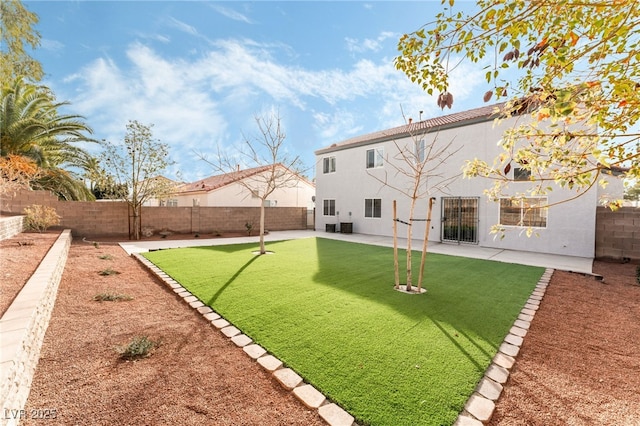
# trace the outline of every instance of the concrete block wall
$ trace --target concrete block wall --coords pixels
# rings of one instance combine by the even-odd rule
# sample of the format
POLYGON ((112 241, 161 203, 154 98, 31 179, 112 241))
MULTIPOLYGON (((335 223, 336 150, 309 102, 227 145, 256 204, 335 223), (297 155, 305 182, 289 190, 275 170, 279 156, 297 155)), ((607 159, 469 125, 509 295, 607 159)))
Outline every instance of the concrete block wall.
POLYGON ((20 412, 25 406, 39 357, 42 344, 51 316, 57 295, 57 291, 67 259, 72 238, 70 230, 65 230, 60 235, 30 279, 29 279, 0 320, 0 400, 2 413, 0 425, 16 425, 20 419, 20 412))
MULTIPOLYGON (((120 236, 127 237, 129 233, 129 209, 126 203, 117 201, 83 202, 61 201, 46 191, 20 191, 14 197, 0 199, 0 211, 19 215, 25 207, 35 204, 53 207, 61 218, 60 229, 71 229, 73 235, 94 237, 105 236, 120 236)), ((143 207, 141 220, 143 228, 148 227, 158 230, 166 229, 179 233, 246 232, 245 223, 253 223, 254 229, 259 229, 260 207, 143 207)), ((306 221, 307 209, 303 207, 274 207, 265 209, 265 229, 270 230, 306 230, 306 221)))
POLYGON ((0 217, 0 241, 6 239, 10 238, 24 231, 24 216, 19 216, 4 216, 0 217))
MULTIPOLYGON (((260 207, 143 207, 142 214, 142 226, 154 228, 155 230, 168 229, 178 233, 188 233, 245 232, 247 223, 253 224, 253 230, 259 230, 260 207)), ((306 221, 307 209, 303 207, 266 207, 265 212, 265 229, 270 230, 299 230, 306 229, 306 221)))
POLYGON ((596 241, 595 246, 596 258, 605 259, 613 259, 618 260, 627 259, 635 261, 640 261, 640 208, 628 207, 624 207, 616 211, 612 211, 603 207, 598 207, 596 214, 596 241))

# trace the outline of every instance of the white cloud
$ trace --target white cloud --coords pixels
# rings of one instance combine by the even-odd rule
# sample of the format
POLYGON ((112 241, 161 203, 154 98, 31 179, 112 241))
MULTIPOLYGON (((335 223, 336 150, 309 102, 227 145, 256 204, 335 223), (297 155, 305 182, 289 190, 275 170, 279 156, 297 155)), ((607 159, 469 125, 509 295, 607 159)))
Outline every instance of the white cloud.
POLYGON ((40 40, 40 47, 44 50, 55 52, 58 52, 64 49, 64 44, 60 42, 55 40, 47 39, 44 38, 40 40))
POLYGON ((218 110, 216 102, 201 88, 201 83, 191 79, 184 70, 188 68, 188 64, 177 62, 170 62, 158 56, 150 49, 137 43, 128 49, 127 56, 134 66, 129 70, 122 70, 109 60, 99 59, 86 66, 81 72, 70 78, 80 82, 80 93, 72 102, 75 107, 98 123, 105 134, 96 136, 115 143, 121 140, 128 120, 136 120, 146 125, 154 124, 153 132, 155 137, 167 143, 182 154, 198 149, 207 150, 223 135, 227 128, 227 123, 218 110))
POLYGON ((350 136, 354 136, 358 134, 362 131, 362 125, 357 124, 357 119, 353 112, 348 110, 341 109, 331 112, 317 112, 313 113, 314 124, 312 125, 318 134, 323 140, 336 142, 338 137, 342 138, 346 135, 350 136))
MULTIPOLYGON (((70 99, 75 109, 90 119, 90 123, 102 133, 94 136, 115 142, 122 141, 127 120, 133 119, 147 125, 154 123, 154 136, 169 145, 188 181, 210 174, 210 170, 193 152, 215 153, 218 145, 226 149, 242 140, 242 132, 252 132, 254 115, 273 105, 281 106, 292 113, 282 119, 286 127, 290 118, 309 110, 313 119, 311 141, 297 141, 299 147, 333 143, 360 134, 403 124, 400 104, 408 117, 418 120, 418 110, 424 111, 423 119, 442 113, 435 106, 435 98, 427 96, 421 89, 393 67, 392 61, 359 60, 346 70, 334 69, 314 70, 283 65, 276 57, 289 47, 278 45, 263 45, 250 40, 224 40, 215 42, 209 52, 195 60, 189 56, 179 59, 169 59, 148 46, 138 43, 130 44, 126 51, 126 63, 117 64, 110 58, 97 59, 66 80, 77 85, 77 91, 70 99)), ((456 103, 472 92, 477 81, 482 81, 482 75, 460 67, 451 89, 456 91, 456 103)))
POLYGON ((169 20, 169 24, 170 26, 188 34, 193 35, 198 35, 198 32, 196 28, 179 20, 172 17, 170 17, 169 20))
POLYGON ((380 51, 384 47, 384 43, 388 38, 396 39, 397 35, 394 33, 384 31, 386 32, 381 32, 379 36, 374 39, 366 38, 361 40, 359 39, 346 37, 345 39, 347 50, 352 52, 361 53, 370 51, 375 52, 380 51))
POLYGON ((247 16, 237 11, 227 7, 224 7, 219 4, 210 4, 211 8, 222 15, 233 20, 248 23, 250 24, 253 23, 247 16))
POLYGON ((160 34, 149 34, 138 32, 136 34, 138 38, 143 39, 157 41, 166 44, 170 43, 171 39, 169 36, 167 36, 160 34))

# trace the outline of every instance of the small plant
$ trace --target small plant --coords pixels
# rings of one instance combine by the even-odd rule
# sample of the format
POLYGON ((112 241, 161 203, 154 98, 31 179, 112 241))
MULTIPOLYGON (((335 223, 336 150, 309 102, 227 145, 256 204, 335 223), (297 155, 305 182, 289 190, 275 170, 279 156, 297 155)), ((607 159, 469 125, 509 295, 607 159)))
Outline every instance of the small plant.
POLYGON ((158 343, 151 340, 146 336, 137 336, 132 339, 127 345, 115 348, 120 355, 120 359, 131 360, 140 359, 149 356, 153 348, 157 347, 158 343))
POLYGON ((640 283, 640 264, 638 267, 637 265, 636 272, 636 280, 639 285, 640 283))
POLYGON ((26 229, 42 232, 46 231, 49 227, 61 224, 60 223, 60 216, 57 214, 55 208, 35 204, 24 208, 24 214, 26 215, 25 222, 26 229))
POLYGON ((34 242, 32 241, 19 241, 16 243, 20 246, 33 246, 34 244, 34 242))
POLYGON ((82 241, 93 245, 95 248, 99 248, 100 247, 100 243, 96 241, 91 241, 86 239, 86 237, 83 237, 82 241))
POLYGON ((245 226, 246 230, 248 235, 251 236, 252 231, 253 227, 253 223, 247 222, 246 221, 245 226))
POLYGON ((103 254, 105 255, 100 255, 99 258, 103 260, 112 260, 113 258, 114 257, 109 254, 103 254))
POLYGON ((133 297, 130 296, 125 294, 121 294, 109 292, 106 292, 95 295, 93 298, 94 301, 126 301, 133 300, 133 297))
POLYGON ((105 276, 116 275, 121 273, 117 271, 112 269, 111 267, 108 268, 103 270, 99 272, 100 275, 105 276))

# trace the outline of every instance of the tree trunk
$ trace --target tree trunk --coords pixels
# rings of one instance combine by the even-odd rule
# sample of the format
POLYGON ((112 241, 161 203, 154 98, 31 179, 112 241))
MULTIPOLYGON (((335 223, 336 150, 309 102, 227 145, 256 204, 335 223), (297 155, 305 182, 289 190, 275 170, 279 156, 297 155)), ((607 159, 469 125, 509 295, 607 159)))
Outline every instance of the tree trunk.
POLYGON ((140 206, 134 204, 133 209, 133 239, 136 240, 140 240, 141 235, 140 231, 141 229, 140 206))
POLYGON ((411 249, 412 231, 412 221, 414 213, 416 201, 416 198, 412 198, 409 215, 409 218, 407 228, 407 256, 407 276, 406 291, 411 291, 412 285, 412 253, 411 249))
POLYGON ((396 200, 393 200, 393 238, 394 260, 394 279, 395 289, 399 289, 399 265, 398 258, 397 235, 397 204, 396 200))
POLYGON ((260 210, 260 235, 259 239, 260 243, 260 254, 262 255, 266 253, 264 241, 264 233, 265 211, 264 200, 262 200, 262 202, 260 210))
POLYGON ((418 285, 418 292, 420 292, 422 288, 427 249, 428 245, 428 239, 431 226, 431 219, 434 199, 432 196, 429 200, 427 217, 423 245, 422 250, 422 254, 420 267, 418 285))

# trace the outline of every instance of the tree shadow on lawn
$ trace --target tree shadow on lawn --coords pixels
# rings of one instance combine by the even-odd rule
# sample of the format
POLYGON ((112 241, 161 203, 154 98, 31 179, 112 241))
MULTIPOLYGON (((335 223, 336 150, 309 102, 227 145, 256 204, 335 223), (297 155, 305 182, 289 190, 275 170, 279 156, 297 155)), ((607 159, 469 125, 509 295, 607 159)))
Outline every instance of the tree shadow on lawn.
MULTIPOLYGON (((489 357, 486 347, 475 342, 476 336, 490 343, 495 350, 500 345, 545 269, 534 267, 428 253, 423 287, 427 289, 427 293, 411 295, 394 291, 393 252, 391 248, 373 246, 364 244, 339 242, 346 245, 336 251, 333 240, 317 238, 316 243, 319 269, 313 278, 316 283, 330 286, 356 295, 363 300, 385 305, 417 323, 429 318, 456 346, 460 334, 489 357), (441 324, 445 324, 455 331, 446 331, 441 324)), ((419 256, 414 256, 413 272, 416 282, 419 268, 419 256)), ((406 267, 406 258, 404 253, 399 257, 401 278, 406 267)))
POLYGON ((239 275, 249 267, 255 260, 259 258, 259 255, 255 255, 247 262, 222 285, 216 292, 206 303, 208 306, 213 307, 215 302, 218 298, 227 288, 230 285, 237 279, 239 275))

